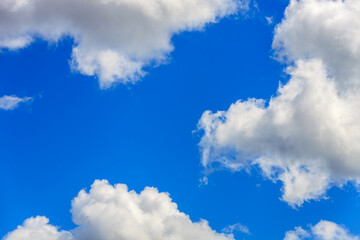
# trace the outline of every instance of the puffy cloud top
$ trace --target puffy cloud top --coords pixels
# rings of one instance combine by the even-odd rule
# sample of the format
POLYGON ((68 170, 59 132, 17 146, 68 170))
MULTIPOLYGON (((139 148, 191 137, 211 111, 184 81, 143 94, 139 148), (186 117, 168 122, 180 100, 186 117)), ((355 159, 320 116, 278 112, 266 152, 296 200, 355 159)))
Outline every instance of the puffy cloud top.
POLYGON ((159 193, 157 189, 148 187, 139 194, 133 191, 128 191, 127 186, 122 184, 118 184, 114 186, 109 185, 107 181, 95 181, 89 193, 82 190, 79 194, 72 202, 72 208, 73 220, 79 227, 73 231, 78 239, 90 240, 105 239, 111 240, 120 239, 129 239, 160 240, 164 239, 185 240, 189 239, 206 240, 210 239, 217 240, 225 240, 232 239, 232 237, 217 233, 211 229, 205 220, 193 223, 188 216, 177 209, 177 205, 173 202, 167 193, 159 193))
POLYGON ((172 50, 171 38, 174 34, 184 31, 200 30, 208 23, 216 22, 220 18, 236 13, 241 8, 246 7, 239 1, 233 0, 102 0, 3 0, 0 3, 0 48, 6 48, 12 50, 26 47, 33 42, 35 38, 40 38, 46 41, 55 42, 66 35, 74 38, 75 44, 72 54, 72 67, 82 73, 90 76, 97 75, 103 88, 110 87, 114 82, 129 83, 136 82, 144 73, 141 67, 154 63, 158 64, 166 60, 167 56, 172 50))
POLYGON ((355 85, 359 88, 360 66, 360 2, 356 0, 291 0, 289 5, 285 13, 285 17, 281 24, 276 27, 273 48, 277 51, 277 55, 282 59, 293 60, 308 58, 320 58, 325 64, 330 72, 335 78, 340 91, 355 85))
POLYGON ((16 230, 6 235, 3 239, 6 240, 63 240, 73 240, 72 233, 65 231, 59 231, 55 226, 48 224, 49 220, 45 217, 38 216, 34 218, 34 217, 28 219, 24 221, 23 226, 18 226, 16 230))
POLYGON ((218 233, 211 229, 206 221, 192 222, 188 215, 179 211, 176 204, 173 202, 167 193, 159 193, 157 189, 148 187, 139 194, 133 191, 128 191, 127 186, 123 184, 111 185, 105 180, 100 181, 96 180, 88 193, 84 190, 80 191, 77 197, 73 199, 71 211, 73 215, 73 222, 79 226, 71 231, 60 231, 54 226, 48 224, 48 219, 44 217, 28 218, 24 224, 4 237, 4 240, 97 240, 116 240, 120 239, 127 240, 137 239, 148 240, 186 240, 190 239, 203 240, 232 240, 234 235, 228 234, 218 233))
POLYGON ((350 234, 348 230, 341 226, 333 222, 321 220, 320 222, 310 228, 310 231, 307 231, 300 227, 296 227, 295 230, 293 230, 286 232, 284 240, 298 240, 306 239, 329 240, 358 240, 359 238, 358 236, 354 236, 350 234))

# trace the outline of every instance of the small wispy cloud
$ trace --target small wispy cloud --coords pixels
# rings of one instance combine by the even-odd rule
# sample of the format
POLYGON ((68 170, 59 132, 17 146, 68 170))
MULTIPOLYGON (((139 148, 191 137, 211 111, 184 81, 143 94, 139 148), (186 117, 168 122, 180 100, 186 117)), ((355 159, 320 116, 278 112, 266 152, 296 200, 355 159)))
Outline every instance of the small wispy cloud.
POLYGON ((208 185, 208 177, 205 176, 199 179, 199 184, 200 182, 199 187, 200 187, 204 185, 208 185))
POLYGON ((268 24, 268 25, 272 25, 274 20, 272 16, 268 17, 267 16, 265 17, 268 24))
POLYGON ((10 96, 6 95, 3 95, 5 96, 0 97, 0 109, 5 110, 12 110, 19 106, 19 104, 31 101, 34 99, 30 97, 26 97, 22 98, 12 95, 10 96))
POLYGON ((222 231, 223 232, 227 234, 231 234, 235 232, 241 232, 249 235, 251 234, 248 227, 239 223, 237 223, 232 225, 231 225, 224 228, 222 231))

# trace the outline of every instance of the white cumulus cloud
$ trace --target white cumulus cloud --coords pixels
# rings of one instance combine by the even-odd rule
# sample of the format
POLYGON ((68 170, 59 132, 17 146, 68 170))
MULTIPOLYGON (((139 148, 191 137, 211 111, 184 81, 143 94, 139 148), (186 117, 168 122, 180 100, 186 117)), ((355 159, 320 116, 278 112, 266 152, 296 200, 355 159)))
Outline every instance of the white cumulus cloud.
POLYGON ((45 217, 38 216, 36 217, 32 217, 25 220, 22 226, 18 226, 17 229, 7 234, 3 239, 6 240, 62 240, 73 240, 72 233, 65 231, 58 231, 58 228, 54 226, 49 224, 49 220, 45 217))
POLYGON ((285 17, 280 25, 276 26, 273 47, 277 52, 278 58, 291 61, 306 58, 320 58, 325 64, 330 72, 336 79, 339 90, 344 90, 355 85, 359 87, 360 69, 360 2, 356 0, 291 0, 289 5, 285 13, 285 17))
POLYGON ((137 239, 148 240, 186 240, 190 239, 203 240, 233 240, 233 234, 218 233, 211 229, 206 220, 201 220, 198 222, 192 222, 188 215, 179 211, 177 205, 172 200, 167 193, 161 193, 155 188, 147 187, 139 194, 134 191, 129 191, 126 185, 122 184, 111 185, 105 180, 96 180, 89 191, 81 190, 76 198, 73 199, 71 211, 73 216, 73 222, 79 226, 74 229, 69 231, 60 231, 54 226, 48 224, 48 219, 40 216, 27 219, 24 224, 6 235, 2 240, 46 240, 116 240, 120 239, 127 240, 137 239))
POLYGON ((351 0, 292 0, 286 10, 285 19, 276 27, 273 47, 279 59, 289 63, 288 72, 290 79, 285 85, 280 85, 277 93, 267 104, 265 100, 259 99, 240 100, 230 106, 229 110, 212 113, 208 110, 202 115, 198 127, 205 132, 200 143, 202 154, 202 163, 204 167, 211 167, 218 163, 222 166, 236 171, 253 166, 259 167, 268 179, 283 182, 283 200, 295 207, 300 206, 306 201, 324 198, 328 189, 335 185, 339 186, 349 181, 357 184, 360 176, 360 111, 358 107, 360 103, 360 2, 351 0))
POLYGON ((12 110, 16 108, 20 103, 24 103, 32 100, 32 98, 30 97, 26 97, 22 98, 15 96, 9 96, 5 95, 1 97, 0 98, 0 109, 7 110, 12 110))
POLYGON ((297 227, 293 230, 286 232, 284 240, 302 240, 306 239, 329 240, 357 240, 360 238, 351 234, 347 229, 342 226, 330 221, 322 220, 314 226, 311 226, 309 232, 300 227, 297 227))
POLYGON ((1 0, 0 5, 0 48, 13 50, 23 48, 29 45, 37 38, 51 42, 55 42, 66 36, 72 37, 75 42, 72 53, 72 67, 83 74, 91 76, 98 76, 101 87, 106 88, 117 82, 124 83, 133 83, 139 80, 144 74, 143 67, 164 62, 173 48, 171 41, 172 35, 185 31, 201 30, 206 24, 217 22, 220 18, 236 13, 241 9, 246 9, 246 4, 238 0, 103 0, 1 0))

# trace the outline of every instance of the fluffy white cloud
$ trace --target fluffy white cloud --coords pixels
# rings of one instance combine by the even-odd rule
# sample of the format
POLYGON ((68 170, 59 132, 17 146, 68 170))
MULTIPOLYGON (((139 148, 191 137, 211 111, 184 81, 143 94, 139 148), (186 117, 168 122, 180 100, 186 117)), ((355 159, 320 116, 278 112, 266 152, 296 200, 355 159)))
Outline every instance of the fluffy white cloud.
POLYGON ((273 44, 273 48, 277 50, 277 54, 281 59, 294 60, 306 58, 319 58, 323 61, 337 81, 337 86, 343 90, 355 85, 359 88, 360 68, 360 2, 356 0, 291 0, 289 5, 285 13, 285 17, 281 24, 276 27, 273 44))
POLYGON ((286 232, 284 240, 297 240, 307 239, 330 240, 358 240, 359 238, 358 236, 354 236, 350 234, 348 230, 341 226, 333 222, 321 220, 320 222, 310 228, 310 231, 306 231, 300 227, 296 227, 295 230, 290 231, 286 232))
POLYGON ((33 100, 31 99, 33 98, 29 97, 20 98, 16 96, 11 96, 3 95, 5 96, 0 97, 0 109, 7 110, 11 110, 17 107, 21 103, 27 102, 33 100))
POLYGON ((39 240, 73 240, 72 233, 65 231, 58 231, 57 227, 49 224, 49 220, 45 217, 36 216, 38 217, 33 217, 28 219, 24 221, 23 226, 18 226, 16 230, 12 231, 3 238, 5 240, 39 240))
POLYGON ((127 186, 122 184, 118 184, 114 186, 109 185, 107 181, 95 181, 89 193, 82 190, 79 194, 72 202, 72 208, 73 220, 79 227, 73 231, 78 239, 90 240, 105 239, 135 239, 154 240, 171 239, 182 240, 192 239, 205 240, 209 239, 220 240, 232 239, 232 237, 217 233, 211 229, 205 220, 193 223, 188 216, 178 210, 177 206, 171 199, 167 193, 159 193, 157 189, 148 187, 139 194, 133 191, 128 191, 127 186))
POLYGON ((323 198, 330 187, 334 185, 340 186, 345 182, 350 181, 357 183, 360 176, 360 122, 360 111, 358 107, 360 103, 360 2, 351 0, 293 0, 287 8, 285 18, 276 28, 273 46, 280 58, 289 61, 291 65, 287 70, 291 78, 285 86, 280 85, 276 96, 272 97, 268 105, 261 99, 251 99, 234 103, 228 110, 215 113, 205 112, 199 122, 199 129, 204 130, 200 145, 202 153, 202 163, 204 167, 210 167, 218 163, 222 166, 236 171, 254 165, 259 167, 267 178, 283 182, 283 194, 282 199, 294 207, 302 205, 304 201, 323 198))
POLYGON ((100 181, 96 180, 88 193, 83 189, 72 202, 73 222, 79 226, 69 232, 65 231, 58 231, 57 228, 48 224, 48 219, 44 217, 39 217, 27 219, 24 224, 3 238, 6 240, 32 240, 36 239, 57 240, 116 240, 120 239, 127 240, 135 239, 150 240, 186 240, 190 239, 203 240, 232 240, 234 235, 228 234, 218 233, 211 229, 206 221, 192 222, 189 216, 179 211, 176 204, 173 202, 167 193, 159 193, 157 189, 148 187, 139 194, 133 191, 128 191, 127 186, 123 184, 111 185, 105 180, 100 181))
POLYGON ((142 67, 148 65, 159 64, 166 61, 167 56, 173 49, 171 39, 173 35, 184 31, 201 30, 206 24, 215 22, 220 18, 236 13, 242 8, 246 8, 246 4, 236 0, 102 0, 1 0, 0 5, 0 48, 5 48, 13 50, 25 47, 32 43, 36 37, 46 41, 55 42, 66 35, 74 38, 75 44, 72 54, 72 67, 83 74, 91 76, 95 75, 99 77, 101 87, 105 88, 111 86, 114 82, 129 83, 136 82, 144 74, 142 67))

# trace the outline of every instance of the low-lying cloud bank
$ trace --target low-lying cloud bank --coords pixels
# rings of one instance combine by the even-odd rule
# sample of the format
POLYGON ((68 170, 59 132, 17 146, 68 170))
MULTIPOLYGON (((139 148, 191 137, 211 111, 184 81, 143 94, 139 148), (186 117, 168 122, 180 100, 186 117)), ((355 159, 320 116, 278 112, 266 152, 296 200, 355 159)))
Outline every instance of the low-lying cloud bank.
POLYGON ((305 230, 301 227, 297 227, 293 230, 286 232, 284 240, 303 240, 307 239, 328 240, 358 240, 359 237, 353 235, 344 227, 337 224, 333 222, 327 221, 322 220, 314 226, 310 226, 310 230, 305 230))
POLYGON ((71 212, 73 217, 73 221, 78 227, 70 231, 61 231, 56 227, 49 224, 49 220, 45 217, 38 216, 25 220, 22 226, 18 226, 16 230, 8 233, 2 240, 97 240, 101 239, 106 240, 130 240, 134 239, 151 240, 187 240, 191 239, 202 240, 233 240, 233 234, 218 233, 210 228, 206 220, 202 220, 198 222, 192 222, 188 215, 179 211, 176 204, 171 199, 167 193, 159 193, 156 188, 147 187, 139 194, 133 191, 129 191, 125 184, 110 185, 106 180, 96 180, 89 191, 81 190, 76 198, 73 198, 71 212))
POLYGON ((273 48, 278 59, 290 63, 287 72, 291 79, 284 85, 280 84, 277 94, 266 104, 266 100, 256 99, 240 100, 230 106, 229 110, 213 113, 206 110, 199 121, 198 128, 204 131, 200 144, 203 167, 208 168, 217 165, 236 171, 253 166, 259 167, 266 178, 283 183, 283 194, 282 199, 294 207, 300 206, 306 201, 324 198, 328 189, 335 185, 341 186, 348 181, 358 185, 360 174, 360 52, 360 2, 356 0, 291 0, 286 10, 284 19, 275 29, 273 48))
MULTIPOLYGON (((55 226, 50 224, 48 218, 41 216, 28 218, 14 230, 8 233, 2 240, 97 240, 131 240, 135 239, 150 240, 187 240, 191 239, 198 240, 234 240, 233 231, 239 231, 250 235, 250 230, 246 226, 239 224, 231 225, 224 229, 224 233, 218 233, 211 228, 205 219, 198 222, 192 222, 188 215, 179 211, 176 204, 172 200, 167 193, 161 193, 155 188, 147 187, 139 194, 134 191, 129 191, 126 185, 122 184, 111 185, 105 180, 96 180, 89 191, 81 190, 78 195, 72 200, 71 211, 76 228, 68 231, 62 230, 55 226)), ((354 236, 344 227, 332 222, 322 220, 307 230, 297 226, 294 230, 286 231, 284 240, 316 239, 321 240, 358 240, 359 236, 354 236)))
POLYGON ((1 0, 0 5, 0 49, 16 50, 27 47, 38 38, 50 42, 56 42, 63 37, 70 36, 75 42, 72 52, 72 68, 85 75, 92 76, 96 75, 102 88, 110 87, 115 83, 133 83, 139 80, 146 73, 142 70, 144 66, 161 64, 166 61, 168 55, 174 48, 171 42, 172 35, 187 31, 201 30, 209 23, 215 23, 221 18, 237 13, 240 9, 247 9, 246 3, 236 0, 131 0, 44 0, 1 0))

